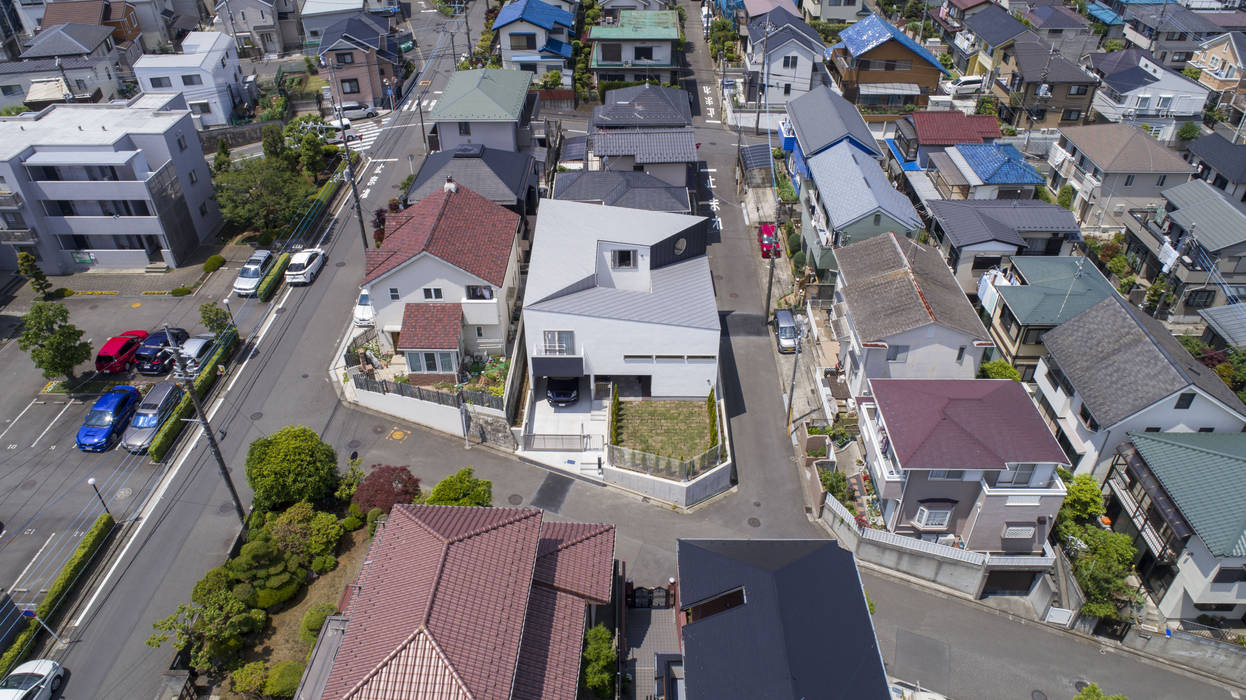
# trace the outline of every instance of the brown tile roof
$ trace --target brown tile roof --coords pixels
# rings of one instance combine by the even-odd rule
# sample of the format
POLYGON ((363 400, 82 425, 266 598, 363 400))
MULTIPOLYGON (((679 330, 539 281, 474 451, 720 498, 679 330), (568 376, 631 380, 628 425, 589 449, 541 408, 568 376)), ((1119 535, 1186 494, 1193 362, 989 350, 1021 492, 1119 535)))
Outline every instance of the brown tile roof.
POLYGON ((962 10, 966 10, 977 6, 983 4, 990 2, 990 0, 949 0, 952 5, 962 10))
POLYGON ((461 335, 462 319, 462 308, 456 303, 407 303, 404 308, 403 319, 396 347, 400 350, 449 350, 458 349, 461 335))
POLYGON ((59 24, 74 23, 101 25, 106 16, 107 3, 103 0, 76 0, 63 2, 47 2, 41 23, 42 27, 51 27, 59 24))
POLYGON ((426 252, 497 286, 503 284, 512 249, 519 230, 520 216, 462 186, 458 186, 456 192, 450 193, 443 190, 432 193, 401 212, 389 214, 386 218, 387 237, 380 248, 366 250, 365 285, 392 271, 415 256, 426 252))
POLYGON ((890 441, 901 467, 907 469, 971 470, 980 469, 1001 470, 1009 462, 1052 462, 1068 465, 1068 459, 1048 429, 1021 383, 1009 380, 872 379, 870 385, 890 441))
POLYGON ((586 603, 608 600, 613 553, 613 526, 543 522, 540 509, 398 505, 375 539, 346 614, 351 618, 321 697, 336 700, 504 700, 510 698, 575 699, 586 603), (552 569, 543 563, 541 576, 533 577, 539 558, 558 560, 552 569), (554 581, 568 590, 556 588, 543 581, 554 581), (591 598, 570 591, 591 591, 591 598))
POLYGON ((1146 132, 1128 124, 1114 123, 1083 126, 1061 127, 1060 133, 1105 172, 1146 173, 1191 173, 1195 168, 1183 160, 1176 152, 1166 147, 1146 132))
POLYGON ((987 139, 1000 138, 1002 135, 996 117, 989 115, 967 115, 954 109, 946 111, 926 111, 913 113, 912 118, 919 142, 922 146, 946 146, 961 143, 982 143, 987 139))

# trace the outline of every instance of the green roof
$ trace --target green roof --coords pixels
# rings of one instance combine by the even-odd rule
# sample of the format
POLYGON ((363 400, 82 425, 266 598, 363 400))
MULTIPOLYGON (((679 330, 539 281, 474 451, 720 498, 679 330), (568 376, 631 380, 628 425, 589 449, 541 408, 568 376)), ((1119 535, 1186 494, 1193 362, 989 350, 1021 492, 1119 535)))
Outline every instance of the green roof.
POLYGON ((678 16, 677 11, 661 10, 622 10, 618 23, 611 25, 598 25, 591 28, 589 38, 594 41, 603 40, 649 39, 660 40, 676 40, 680 39, 678 16))
POLYGON ((431 121, 520 121, 533 73, 521 70, 487 69, 454 72, 429 116, 431 121))
POLYGON ((1246 557, 1246 457, 1246 433, 1128 433, 1138 452, 1211 553, 1220 557, 1246 557))
POLYGON ((996 290, 1021 325, 1056 326, 1076 316, 1099 302, 1116 294, 1116 290, 1091 261, 1084 257, 1056 256, 1015 256, 1010 261, 1027 283, 1020 285, 996 285, 996 290))

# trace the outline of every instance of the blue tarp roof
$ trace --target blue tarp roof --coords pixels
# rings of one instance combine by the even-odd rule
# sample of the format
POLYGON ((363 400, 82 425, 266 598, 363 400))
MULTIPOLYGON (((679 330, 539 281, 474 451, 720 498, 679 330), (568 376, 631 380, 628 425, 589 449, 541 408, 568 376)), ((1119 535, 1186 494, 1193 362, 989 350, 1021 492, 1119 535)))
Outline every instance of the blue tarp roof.
POLYGON ((517 0, 501 9, 492 27, 494 31, 513 22, 522 20, 550 31, 556 24, 570 29, 574 27, 574 16, 565 10, 538 0, 517 0))
POLYGON ((1043 184, 1045 180, 1040 172, 1026 162, 1024 156, 1011 144, 988 143, 986 144, 958 144, 956 148, 979 178, 988 184, 1043 184))
POLYGON ((851 25, 840 32, 841 43, 856 58, 890 40, 895 40, 947 75, 951 75, 928 50, 876 14, 871 14, 865 18, 851 25))
POLYGON ((899 150, 892 138, 886 138, 885 142, 897 162, 900 163, 903 171, 918 171, 923 170, 917 162, 906 160, 904 156, 899 150))
POLYGON ((1092 2, 1087 7, 1088 14, 1094 19, 1106 25, 1119 25, 1123 24, 1122 18, 1108 7, 1098 2, 1092 2))
POLYGON ((548 38, 542 50, 543 53, 550 53, 565 58, 570 58, 572 54, 572 49, 571 45, 556 39, 548 38))

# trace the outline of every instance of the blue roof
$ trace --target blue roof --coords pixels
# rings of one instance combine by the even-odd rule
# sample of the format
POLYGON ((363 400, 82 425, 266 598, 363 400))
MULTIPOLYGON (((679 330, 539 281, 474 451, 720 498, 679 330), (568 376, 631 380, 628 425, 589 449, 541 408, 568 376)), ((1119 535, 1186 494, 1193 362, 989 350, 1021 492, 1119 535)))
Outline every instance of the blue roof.
POLYGON ((1087 7, 1088 14, 1094 19, 1106 25, 1119 25, 1123 24, 1122 18, 1108 7, 1098 2, 1092 2, 1087 7))
POLYGON ((891 40, 897 41, 946 75, 951 75, 928 50, 876 14, 871 14, 865 18, 851 25, 840 32, 840 38, 842 43, 855 58, 891 40))
POLYGON ((899 150, 895 143, 893 138, 888 138, 884 140, 892 155, 901 166, 903 171, 918 171, 923 170, 916 161, 905 160, 905 156, 899 150))
POLYGON ((988 143, 986 144, 959 144, 955 147, 980 179, 986 184, 1044 184, 1045 179, 1035 168, 1026 162, 1023 155, 1011 144, 988 143))
POLYGON ((572 54, 572 48, 570 44, 556 39, 548 38, 542 50, 543 53, 550 53, 565 58, 570 58, 572 54))
POLYGON ((502 8, 494 22, 492 29, 496 30, 511 23, 521 20, 548 30, 552 29, 556 25, 560 25, 570 29, 574 27, 574 17, 570 12, 538 0, 517 0, 502 8))

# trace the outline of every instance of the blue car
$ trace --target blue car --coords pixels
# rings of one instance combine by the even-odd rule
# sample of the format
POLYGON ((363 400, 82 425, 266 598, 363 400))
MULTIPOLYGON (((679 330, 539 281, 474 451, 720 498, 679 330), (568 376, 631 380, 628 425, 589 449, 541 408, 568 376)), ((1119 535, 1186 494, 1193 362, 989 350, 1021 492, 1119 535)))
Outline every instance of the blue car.
POLYGON ((117 442, 128 425, 141 399, 141 394, 134 386, 118 385, 100 397, 90 410, 76 436, 76 447, 82 451, 101 452, 108 450, 117 442))

